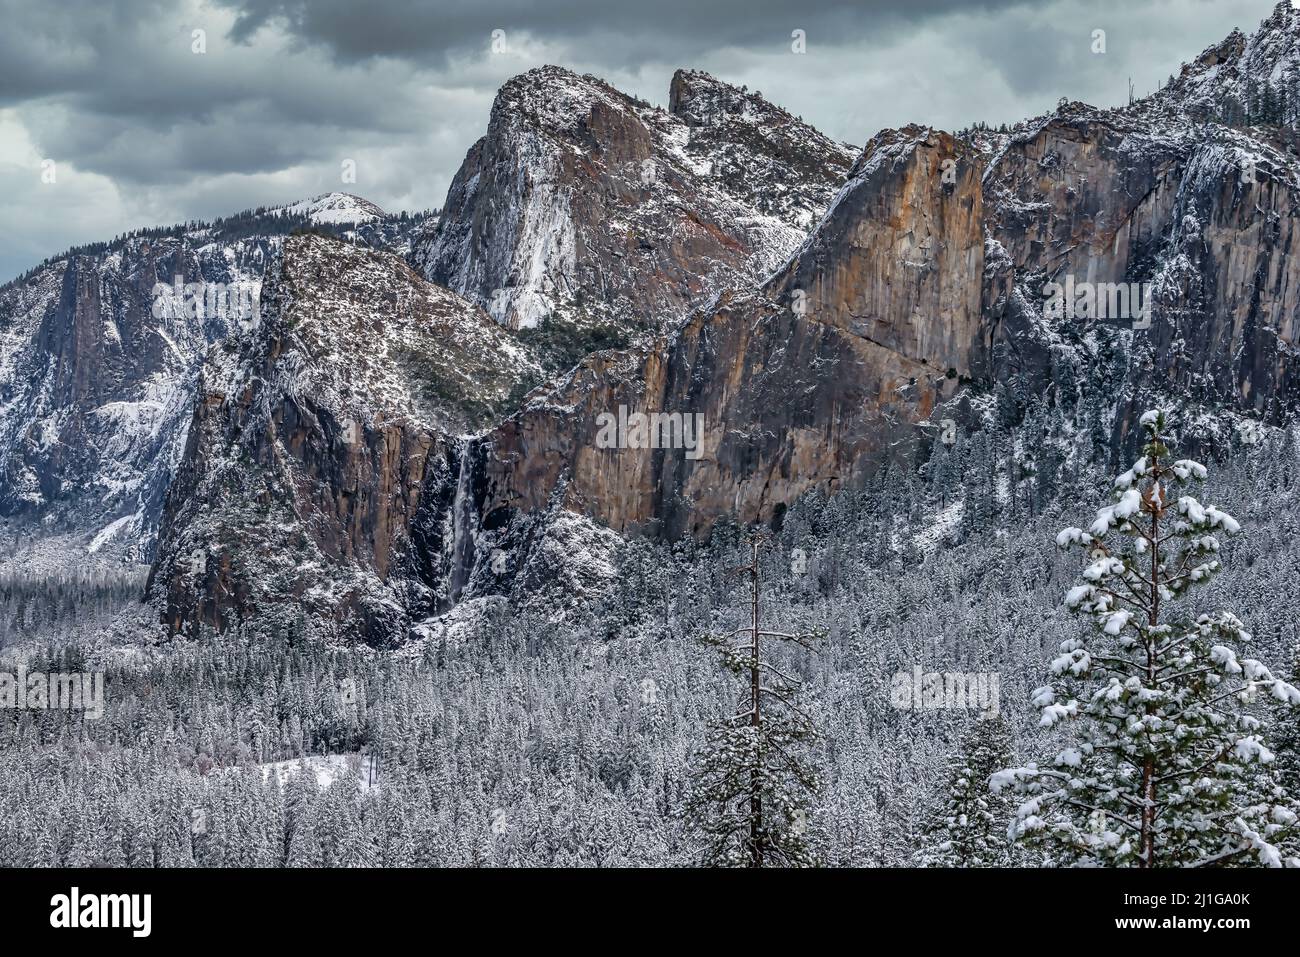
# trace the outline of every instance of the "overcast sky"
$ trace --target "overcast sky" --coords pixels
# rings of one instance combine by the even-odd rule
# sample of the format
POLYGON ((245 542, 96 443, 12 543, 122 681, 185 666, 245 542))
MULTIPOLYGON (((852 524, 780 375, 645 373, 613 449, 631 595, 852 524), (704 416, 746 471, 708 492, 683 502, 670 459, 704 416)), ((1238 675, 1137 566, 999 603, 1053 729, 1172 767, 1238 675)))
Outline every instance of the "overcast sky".
POLYGON ((811 0, 437 0, 431 3, 336 0, 0 0, 0 282, 75 243, 107 239, 130 228, 203 218, 345 188, 392 210, 438 207, 465 151, 484 130, 495 89, 507 78, 539 64, 553 63, 602 76, 625 91, 665 105, 670 77, 677 67, 703 68, 730 82, 746 85, 836 137, 860 145, 880 128, 918 122, 954 130, 977 120, 1009 122, 1045 111, 1062 96, 1107 106, 1124 102, 1130 76, 1141 95, 1235 27, 1251 33, 1272 8, 1272 0, 873 0, 841 5, 811 0), (340 182, 343 160, 356 161, 356 184, 340 182), (1096 29, 1106 30, 1105 54, 1090 50, 1096 29), (794 30, 805 31, 806 53, 791 52, 794 30), (42 182, 43 162, 54 161, 54 183, 42 182), (505 51, 493 52, 493 31, 502 31, 505 51), (195 30, 203 30, 206 52, 195 52, 195 30))

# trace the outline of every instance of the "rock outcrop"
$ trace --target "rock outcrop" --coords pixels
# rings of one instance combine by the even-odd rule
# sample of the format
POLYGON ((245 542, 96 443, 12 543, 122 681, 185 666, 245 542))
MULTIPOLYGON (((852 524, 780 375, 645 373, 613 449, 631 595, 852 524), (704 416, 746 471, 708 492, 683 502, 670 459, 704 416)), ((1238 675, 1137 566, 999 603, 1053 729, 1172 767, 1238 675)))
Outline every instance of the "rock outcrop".
POLYGON ((378 642, 403 633, 411 617, 439 606, 436 584, 454 579, 455 527, 416 527, 426 496, 450 495, 430 508, 455 522, 457 477, 466 445, 459 435, 499 419, 539 372, 524 349, 480 310, 451 292, 427 283, 396 256, 320 237, 289 238, 267 278, 260 320, 209 350, 183 463, 170 489, 149 592, 160 597, 170 627, 225 629, 257 613, 268 619, 292 602, 279 621, 290 627, 298 616, 312 616, 378 642))
POLYGON ((820 225, 783 270, 756 292, 734 294, 638 351, 600 354, 583 363, 554 394, 536 399, 481 441, 486 453, 485 524, 505 528, 513 515, 543 508, 558 487, 567 505, 621 531, 653 531, 670 537, 705 534, 717 519, 730 513, 743 522, 770 521, 803 493, 857 483, 914 440, 914 427, 967 378, 983 349, 980 292, 984 247, 979 168, 970 161, 952 184, 941 183, 945 160, 968 152, 950 136, 912 127, 869 142, 843 191, 820 225), (600 416, 620 411, 702 417, 700 449, 657 447, 599 447, 600 416))
POLYGON ((620 342, 686 313, 724 289, 752 284, 780 265, 831 201, 855 153, 758 97, 698 72, 678 72, 672 83, 670 112, 641 103, 595 78, 548 65, 512 79, 498 92, 486 135, 472 147, 452 183, 437 231, 412 257, 428 278, 480 304, 499 322, 516 331, 552 323, 594 339, 620 342))

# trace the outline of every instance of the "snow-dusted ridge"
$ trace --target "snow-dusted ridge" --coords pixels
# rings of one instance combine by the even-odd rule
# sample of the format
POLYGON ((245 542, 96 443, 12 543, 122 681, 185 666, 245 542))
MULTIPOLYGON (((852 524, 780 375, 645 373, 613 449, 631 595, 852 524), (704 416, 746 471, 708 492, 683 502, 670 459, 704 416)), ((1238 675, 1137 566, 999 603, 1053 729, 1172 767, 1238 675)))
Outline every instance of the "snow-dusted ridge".
POLYGON ((270 211, 278 215, 305 216, 314 224, 361 224, 385 218, 387 214, 377 205, 361 197, 348 193, 335 191, 280 207, 275 207, 270 211))
POLYGON ((144 230, 108 242, 79 247, 0 287, 0 513, 26 529, 44 521, 68 522, 86 549, 144 559, 150 554, 162 499, 184 447, 200 367, 209 346, 234 332, 235 322, 229 315, 167 311, 155 318, 156 285, 209 284, 255 292, 288 233, 308 229, 336 235, 363 246, 408 251, 410 238, 437 217, 389 215, 373 203, 339 191, 291 204, 248 210, 208 222, 144 230))

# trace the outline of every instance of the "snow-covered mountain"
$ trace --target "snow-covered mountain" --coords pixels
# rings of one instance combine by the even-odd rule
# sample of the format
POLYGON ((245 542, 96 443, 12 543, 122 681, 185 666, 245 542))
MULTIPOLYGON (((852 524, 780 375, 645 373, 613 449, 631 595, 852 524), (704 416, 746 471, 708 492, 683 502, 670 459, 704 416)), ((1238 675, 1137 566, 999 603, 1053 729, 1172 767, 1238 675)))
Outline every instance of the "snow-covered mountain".
POLYGON ((358 225, 384 219, 387 215, 380 207, 361 197, 341 192, 333 192, 280 207, 273 207, 269 212, 290 216, 305 216, 314 224, 347 224, 358 225))
POLYGON ((1294 123, 1300 115, 1300 8, 1284 0, 1251 36, 1236 30, 1188 64, 1161 90, 1137 104, 1142 111, 1159 110, 1204 121, 1209 120, 1236 125, 1294 123))
POLYGON ((331 193, 296 204, 251 210, 208 223, 147 230, 107 243, 78 248, 53 259, 0 288, 0 513, 28 536, 66 535, 69 547, 99 552, 104 549, 138 560, 149 556, 163 498, 184 445, 193 403, 195 382, 208 346, 227 337, 238 326, 237 297, 257 298, 263 273, 290 232, 307 229, 325 231, 357 243, 407 252, 412 234, 427 226, 425 217, 389 216, 371 203, 349 194, 331 193))
POLYGON ((860 149, 837 142, 762 97, 761 93, 736 87, 699 70, 678 70, 670 85, 669 114, 685 123, 688 131, 684 152, 723 192, 763 214, 808 231, 828 208, 860 149))
POLYGON ((451 187, 436 233, 414 251, 414 260, 427 277, 481 304, 497 321, 513 329, 532 329, 547 323, 581 331, 596 342, 618 342, 684 315, 722 290, 762 279, 793 250, 833 197, 856 151, 833 141, 760 97, 695 71, 679 71, 673 79, 668 111, 631 98, 598 79, 548 65, 512 79, 497 94, 486 135, 471 148, 451 187))
POLYGON ((970 435, 1052 409, 1074 419, 1062 440, 1115 456, 1129 446, 1136 413, 1158 400, 1179 401, 1208 431, 1244 417, 1283 423, 1300 400, 1296 362, 1300 154, 1277 118, 1248 125, 1204 115, 1204 76, 1285 77, 1294 58, 1295 16, 1284 3, 1252 37, 1220 44, 1153 97, 1113 111, 1071 102, 1002 133, 948 134, 918 125, 876 133, 858 157, 757 95, 691 70, 675 75, 667 111, 638 102, 597 79, 546 66, 510 80, 497 95, 486 136, 471 149, 436 220, 394 222, 357 198, 337 193, 252 218, 308 224, 346 239, 233 238, 230 225, 146 239, 49 266, 0 292, 5 308, 5 487, 11 513, 45 514, 77 480, 94 516, 86 542, 148 536, 166 494, 165 528, 150 589, 171 629, 230 628, 290 598, 334 635, 398 642, 412 624, 466 599, 549 588, 576 595, 609 570, 620 535, 706 538, 719 521, 779 523, 804 495, 861 487, 892 467, 914 472, 928 461, 943 422, 970 435), (209 279, 272 276, 260 324, 143 323, 148 288, 176 268, 209 279), (697 449, 596 441, 602 419, 623 410, 702 417, 697 449), (1117 317, 1048 309, 1052 284, 1129 294, 1149 312, 1117 317), (139 369, 114 356, 106 316, 124 342, 141 342, 139 369), (70 432, 85 462, 65 449, 66 421, 107 423, 87 439, 70 432))
POLYGON ((262 236, 225 243, 193 242, 186 237, 133 238, 103 252, 70 256, 46 265, 22 281, 0 289, 0 325, 4 338, 0 377, 0 508, 16 521, 36 522, 38 528, 80 533, 90 551, 114 545, 138 560, 144 556, 171 473, 183 446, 195 378, 207 345, 228 335, 231 323, 225 314, 199 316, 174 309, 154 317, 154 286, 175 281, 256 287, 275 242, 262 236))
MULTIPOLYGON (((1004 134, 957 137, 915 125, 873 136, 825 215, 781 269, 757 288, 739 287, 660 336, 630 350, 594 355, 480 440, 483 531, 480 556, 518 547, 515 526, 562 501, 564 507, 624 533, 705 537, 719 520, 776 523, 803 495, 861 486, 889 467, 919 468, 945 428, 977 433, 1000 414, 1015 418, 1043 406, 1080 414, 1102 401, 1107 413, 1073 437, 1093 454, 1128 455, 1139 414, 1152 402, 1174 402, 1187 412, 1188 437, 1225 440, 1241 417, 1287 422, 1300 402, 1300 264, 1291 253, 1300 238, 1300 154, 1276 124, 1242 130, 1159 107, 1153 102, 1114 111, 1069 102, 1004 134), (603 418, 621 409, 703 416, 702 452, 644 442, 603 449, 596 442, 603 418), (1091 295, 1094 308, 1051 311, 1051 284, 1091 295)), ((1294 49, 1293 15, 1284 3, 1244 48, 1287 58, 1294 49)), ((1274 71, 1257 57, 1252 69, 1274 71)))

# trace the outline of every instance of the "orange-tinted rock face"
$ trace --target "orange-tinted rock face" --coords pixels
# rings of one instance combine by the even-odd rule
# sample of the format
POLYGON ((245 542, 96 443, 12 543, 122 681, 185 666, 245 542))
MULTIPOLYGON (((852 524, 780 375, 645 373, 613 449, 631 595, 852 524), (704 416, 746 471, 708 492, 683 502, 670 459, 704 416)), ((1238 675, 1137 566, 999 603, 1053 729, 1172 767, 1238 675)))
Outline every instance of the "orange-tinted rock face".
POLYGON ((949 136, 911 128, 869 144, 842 196, 795 258, 758 293, 724 299, 715 311, 697 314, 674 334, 638 352, 600 355, 583 364, 558 392, 525 408, 485 439, 489 456, 486 516, 541 508, 560 485, 567 504, 619 530, 701 535, 727 513, 745 522, 770 520, 801 495, 815 488, 831 490, 859 482, 893 455, 906 455, 915 436, 914 427, 969 374, 980 352, 980 288, 984 251, 979 164, 949 136), (700 449, 598 446, 599 416, 620 410, 703 417, 700 449))
MULTIPOLYGON (((489 482, 484 512, 503 525, 509 516, 542 508, 559 488, 567 506, 622 531, 702 535, 723 515, 745 522, 769 521, 806 491, 856 484, 891 458, 907 459, 925 439, 916 426, 964 384, 1016 380, 1037 394, 1051 395, 1053 346, 1066 332, 1043 314, 1047 281, 1133 287, 1133 308, 1149 300, 1151 328, 1133 332, 1130 389, 1153 388, 1273 415, 1296 399, 1293 341, 1300 309, 1297 260, 1286 253, 1295 240, 1297 186, 1262 160, 1255 182, 1241 182, 1239 144, 1152 134, 1148 120, 1070 107, 991 152, 921 128, 885 132, 869 143, 838 200, 785 268, 754 293, 729 296, 642 351, 593 357, 557 392, 528 406, 486 438, 489 482), (599 448, 598 416, 621 409, 703 416, 703 452, 656 448, 599 448)), ((1130 418, 1121 409, 1115 432, 1122 437, 1130 418)), ((1131 327, 1140 315, 1103 318, 1131 327)))

